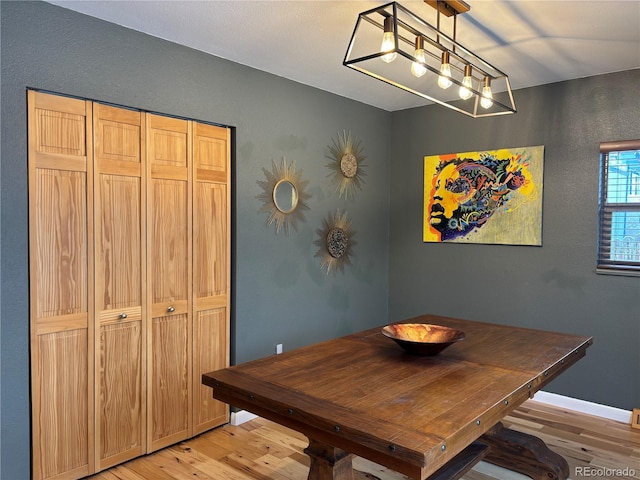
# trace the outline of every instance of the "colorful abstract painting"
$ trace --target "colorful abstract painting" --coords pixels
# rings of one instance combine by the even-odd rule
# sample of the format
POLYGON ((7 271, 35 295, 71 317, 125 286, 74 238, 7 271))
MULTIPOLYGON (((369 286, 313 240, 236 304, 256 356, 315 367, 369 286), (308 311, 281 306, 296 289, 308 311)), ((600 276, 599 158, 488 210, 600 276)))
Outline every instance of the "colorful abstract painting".
POLYGON ((424 209, 423 242, 448 242, 522 245, 542 246, 542 202, 544 146, 532 146, 477 152, 468 152, 424 157, 424 209))

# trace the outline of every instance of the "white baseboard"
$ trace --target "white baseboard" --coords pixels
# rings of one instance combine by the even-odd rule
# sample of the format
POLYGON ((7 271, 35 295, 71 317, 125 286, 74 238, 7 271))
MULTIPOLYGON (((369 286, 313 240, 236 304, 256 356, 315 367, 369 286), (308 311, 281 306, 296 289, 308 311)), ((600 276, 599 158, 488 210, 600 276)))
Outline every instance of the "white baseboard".
POLYGON ((578 412, 624 423, 630 424, 631 420, 632 412, 614 407, 586 401, 544 391, 541 390, 536 393, 533 398, 534 401, 578 412))
POLYGON ((234 426, 238 426, 244 423, 254 419, 258 417, 258 416, 245 410, 241 410, 237 412, 231 412, 230 419, 230 424, 234 426))
MULTIPOLYGON (((631 423, 632 412, 626 410, 573 398, 561 395, 543 391, 538 391, 534 396, 534 401, 570 410, 611 420, 629 424, 631 423)), ((247 411, 241 410, 230 414, 230 425, 236 426, 259 417, 247 411)))

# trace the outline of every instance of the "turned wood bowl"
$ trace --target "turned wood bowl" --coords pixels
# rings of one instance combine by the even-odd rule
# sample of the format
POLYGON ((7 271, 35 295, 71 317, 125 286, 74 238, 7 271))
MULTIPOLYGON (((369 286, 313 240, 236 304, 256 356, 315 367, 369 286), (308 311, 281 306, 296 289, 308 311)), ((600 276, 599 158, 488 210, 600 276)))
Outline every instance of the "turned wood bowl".
POLYGON ((425 356, 438 354, 443 350, 454 343, 463 340, 465 336, 464 332, 453 328, 438 325, 417 323, 398 323, 385 326, 382 330, 382 334, 393 340, 405 350, 408 354, 425 356))

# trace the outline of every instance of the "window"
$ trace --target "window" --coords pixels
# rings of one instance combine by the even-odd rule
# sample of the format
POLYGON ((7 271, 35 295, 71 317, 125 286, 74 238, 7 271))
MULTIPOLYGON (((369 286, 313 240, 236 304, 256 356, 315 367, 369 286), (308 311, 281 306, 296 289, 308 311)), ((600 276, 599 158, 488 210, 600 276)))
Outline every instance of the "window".
POLYGON ((640 140, 601 143, 600 147, 601 159, 599 217, 599 226, 597 272, 602 273, 640 275, 640 140))

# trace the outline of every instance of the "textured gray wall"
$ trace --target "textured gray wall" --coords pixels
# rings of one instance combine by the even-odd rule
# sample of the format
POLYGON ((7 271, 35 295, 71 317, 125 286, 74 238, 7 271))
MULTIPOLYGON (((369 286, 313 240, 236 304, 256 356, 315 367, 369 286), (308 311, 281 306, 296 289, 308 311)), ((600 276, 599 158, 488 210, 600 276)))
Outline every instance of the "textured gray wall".
POLYGON ((389 309, 391 322, 427 312, 471 319, 594 336, 594 345, 588 350, 587 357, 547 387, 548 391, 629 410, 640 405, 640 278, 595 274, 600 142, 640 137, 640 69, 516 91, 515 96, 519 114, 489 119, 470 119, 442 108, 427 107, 395 112, 392 118, 392 148, 391 179, 389 309), (543 247, 422 243, 423 193, 423 157, 429 155, 536 145, 544 145, 543 247))
POLYGON ((31 87, 236 127, 235 163, 234 330, 233 350, 237 363, 273 353, 276 343, 283 343, 286 350, 385 323, 387 316, 390 114, 362 104, 44 3, 1 1, 2 154, 1 159, 2 304, 1 309, 2 427, 1 478, 14 480, 29 479, 29 386, 26 87, 31 87), (262 169, 271 170, 272 159, 280 162, 283 157, 296 162, 311 195, 305 223, 289 237, 265 225, 266 215, 257 213, 262 203, 254 197, 263 191, 256 182, 265 179, 262 169), (350 131, 365 147, 367 174, 362 191, 349 201, 337 198, 328 176, 328 147, 342 130, 350 131), (339 208, 348 212, 357 241, 351 267, 334 276, 321 273, 314 243, 325 216, 339 208))

